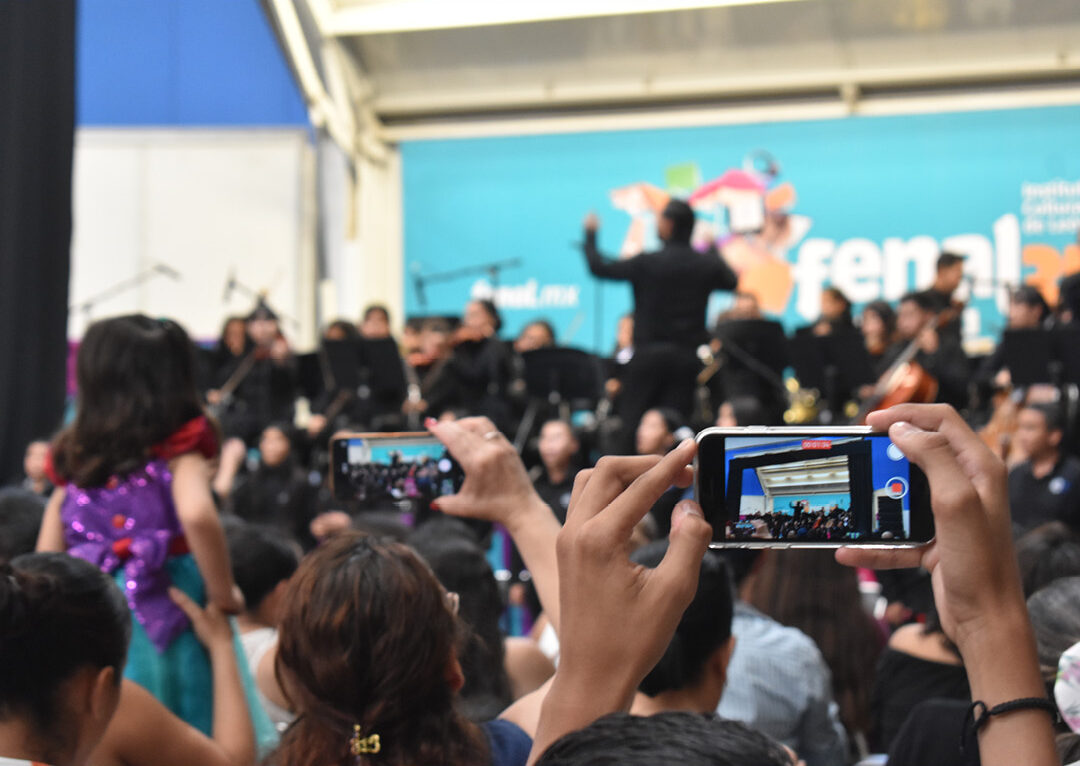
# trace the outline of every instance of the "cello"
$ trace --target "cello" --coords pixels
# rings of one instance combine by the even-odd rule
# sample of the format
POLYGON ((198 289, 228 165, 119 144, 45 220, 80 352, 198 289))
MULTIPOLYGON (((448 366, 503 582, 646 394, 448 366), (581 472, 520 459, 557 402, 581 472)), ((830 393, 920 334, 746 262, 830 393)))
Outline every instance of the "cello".
POLYGON ((872 412, 905 403, 932 403, 937 397, 939 386, 937 379, 914 359, 918 353, 920 336, 927 330, 937 330, 957 318, 964 308, 964 303, 954 303, 954 305, 930 318, 916 334, 889 367, 879 378, 872 393, 864 402, 854 420, 865 425, 867 416, 872 412))

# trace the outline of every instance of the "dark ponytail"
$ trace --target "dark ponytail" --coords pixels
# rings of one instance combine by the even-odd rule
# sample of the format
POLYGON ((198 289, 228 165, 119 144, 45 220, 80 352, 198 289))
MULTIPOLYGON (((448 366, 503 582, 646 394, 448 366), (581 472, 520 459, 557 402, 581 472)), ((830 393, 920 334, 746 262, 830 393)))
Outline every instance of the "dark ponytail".
POLYGON ((83 667, 116 669, 118 682, 124 665, 131 629, 130 613, 120 589, 95 566, 62 553, 39 553, 20 556, 7 565, 0 565, 0 722, 16 716, 25 717, 38 741, 55 743, 65 738, 59 693, 62 685, 83 667))

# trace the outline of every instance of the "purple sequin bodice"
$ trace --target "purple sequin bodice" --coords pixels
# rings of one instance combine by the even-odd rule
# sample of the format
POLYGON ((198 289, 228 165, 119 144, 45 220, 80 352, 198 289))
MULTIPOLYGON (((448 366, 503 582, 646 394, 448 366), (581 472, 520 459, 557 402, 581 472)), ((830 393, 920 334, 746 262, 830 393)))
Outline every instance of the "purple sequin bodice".
POLYGON ((172 496, 172 474, 165 460, 156 460, 126 477, 112 480, 105 486, 86 489, 68 485, 61 515, 69 554, 90 562, 110 574, 122 568, 125 594, 129 606, 155 646, 162 652, 189 624, 187 618, 171 600, 167 590, 171 582, 164 565, 171 552, 175 552, 183 534, 172 496))

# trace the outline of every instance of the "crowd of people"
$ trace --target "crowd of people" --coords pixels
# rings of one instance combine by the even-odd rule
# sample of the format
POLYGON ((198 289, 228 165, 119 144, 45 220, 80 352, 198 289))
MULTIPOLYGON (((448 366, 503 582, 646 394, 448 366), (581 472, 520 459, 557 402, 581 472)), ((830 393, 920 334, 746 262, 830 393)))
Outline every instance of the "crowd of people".
POLYGON ((852 511, 834 504, 829 507, 812 508, 796 507, 790 512, 765 512, 740 515, 738 520, 730 522, 729 536, 734 539, 748 539, 753 538, 801 541, 842 541, 852 539, 851 535, 858 532, 852 511))
MULTIPOLYGON (((971 403, 958 399, 970 376, 950 310, 959 259, 943 257, 931 291, 867 308, 858 327, 842 292, 831 290, 810 336, 865 333, 865 351, 887 369, 896 344, 917 344, 916 360, 936 380, 938 405, 903 404, 868 415, 929 478, 937 537, 922 549, 706 550, 713 534, 690 490, 699 425, 767 425, 779 419, 777 395, 731 332, 731 322, 759 321, 744 295, 719 323, 719 373, 704 376, 695 349, 709 344, 701 295, 680 298, 670 280, 692 280, 704 295, 736 285, 721 256, 689 248, 692 210, 673 202, 662 219, 663 252, 615 263, 597 251, 598 220, 586 221, 585 261, 596 276, 633 282, 636 314, 620 324, 620 347, 597 368, 596 395, 583 403, 536 396, 527 383, 531 351, 557 345, 553 327, 538 319, 507 344, 495 305, 471 300, 459 324, 439 316, 409 323, 399 345, 386 309, 371 306, 358 325, 337 321, 326 329, 323 350, 305 360, 292 352, 270 306, 226 323, 219 346, 199 355, 178 323, 137 315, 101 320, 86 330, 77 358, 78 407, 56 435, 28 447, 24 477, 0 493, 0 764, 277 764, 281 766, 655 763, 843 766, 882 752, 894 764, 1066 764, 1080 757, 1074 689, 1080 673, 1078 472, 1067 397, 1029 385, 1016 398, 1009 456, 971 427, 971 403), (464 482, 432 491, 443 469, 400 457, 378 474, 352 477, 376 510, 337 500, 328 487, 327 436, 339 430, 404 430, 427 429, 463 470, 464 482), (508 613, 531 611, 531 631, 515 636, 508 613), (421 499, 429 513, 403 516, 395 501, 421 499), (571 422, 567 412, 583 407, 593 416, 571 422)), ((836 505, 757 518, 777 540, 844 538, 851 512, 836 505)), ((996 386, 1007 374, 989 357, 983 365, 996 386)))

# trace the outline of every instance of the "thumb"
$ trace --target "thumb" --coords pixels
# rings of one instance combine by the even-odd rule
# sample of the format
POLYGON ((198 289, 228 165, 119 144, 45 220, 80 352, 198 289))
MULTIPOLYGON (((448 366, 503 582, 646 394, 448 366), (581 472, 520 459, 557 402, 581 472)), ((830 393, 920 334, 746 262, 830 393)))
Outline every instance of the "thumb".
POLYGON ((692 500, 685 500, 676 505, 672 513, 671 528, 668 551, 654 572, 654 577, 667 595, 670 605, 678 608, 680 615, 692 599, 697 588, 701 564, 712 535, 711 526, 706 522, 700 506, 692 500))

